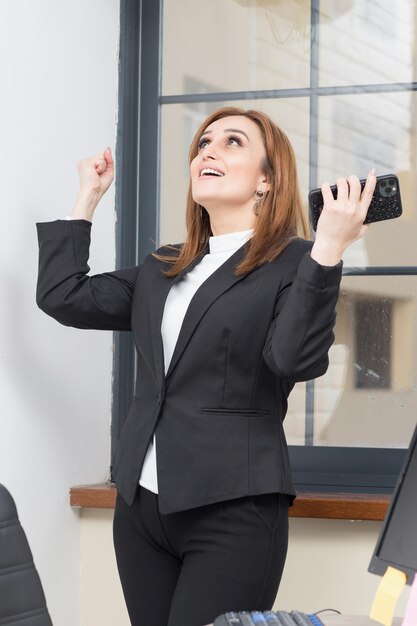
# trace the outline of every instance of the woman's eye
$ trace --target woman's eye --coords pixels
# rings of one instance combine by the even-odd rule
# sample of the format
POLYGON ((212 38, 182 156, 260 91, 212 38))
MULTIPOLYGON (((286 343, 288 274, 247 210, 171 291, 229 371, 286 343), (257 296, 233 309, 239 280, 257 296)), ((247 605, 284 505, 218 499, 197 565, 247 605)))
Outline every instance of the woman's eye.
POLYGON ((198 148, 201 149, 207 147, 209 145, 209 141, 206 139, 202 139, 199 141, 198 148))
MULTIPOLYGON (((227 138, 227 145, 237 145, 241 147, 242 143, 239 137, 233 136, 231 136, 227 138)), ((209 144, 210 146, 210 140, 205 138, 203 138, 199 141, 198 145, 198 149, 200 150, 206 148, 209 144)))

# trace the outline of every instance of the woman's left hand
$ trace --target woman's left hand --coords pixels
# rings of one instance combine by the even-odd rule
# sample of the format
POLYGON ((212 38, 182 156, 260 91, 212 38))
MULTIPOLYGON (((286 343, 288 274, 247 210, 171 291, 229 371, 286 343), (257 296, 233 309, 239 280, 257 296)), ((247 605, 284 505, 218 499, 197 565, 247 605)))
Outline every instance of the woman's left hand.
POLYGON ((337 199, 334 199, 332 192, 328 183, 323 183, 321 188, 324 201, 323 208, 317 226, 315 242, 311 251, 311 257, 322 265, 336 265, 341 259, 346 248, 355 241, 363 237, 368 227, 364 223, 376 184, 375 170, 371 170, 367 177, 365 186, 362 192, 360 182, 357 176, 352 175, 345 179, 340 177, 337 181, 337 199))

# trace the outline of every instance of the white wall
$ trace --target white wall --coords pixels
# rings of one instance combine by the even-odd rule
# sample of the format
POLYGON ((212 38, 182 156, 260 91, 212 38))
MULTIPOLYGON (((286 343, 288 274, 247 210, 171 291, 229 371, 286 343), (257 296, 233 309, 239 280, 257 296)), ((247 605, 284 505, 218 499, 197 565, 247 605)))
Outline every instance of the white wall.
MULTIPOLYGON (((308 612, 314 612, 328 608, 333 608, 345 614, 368 615, 381 578, 367 571, 381 527, 381 522, 319 519, 305 519, 295 518, 290 520, 290 531, 289 548, 286 565, 276 604, 277 608, 288 610, 295 608, 308 612)), ((403 592, 396 606, 395 615, 403 616, 409 593, 409 586, 403 592)))
MULTIPOLYGON (((119 19, 119 0, 18 0, 1 0, 0 5, 0 128, 0 407, 0 479, 12 492, 42 580, 53 622, 61 626, 77 626, 79 622, 80 567, 78 514, 68 506, 68 488, 76 483, 103 481, 108 477, 111 394, 112 334, 66 329, 41 313, 35 306, 35 285, 37 270, 37 249, 35 222, 64 217, 71 208, 77 189, 76 163, 80 158, 115 145, 119 19)), ((94 272, 114 268, 114 196, 112 190, 103 201, 95 225, 91 264, 94 272)))

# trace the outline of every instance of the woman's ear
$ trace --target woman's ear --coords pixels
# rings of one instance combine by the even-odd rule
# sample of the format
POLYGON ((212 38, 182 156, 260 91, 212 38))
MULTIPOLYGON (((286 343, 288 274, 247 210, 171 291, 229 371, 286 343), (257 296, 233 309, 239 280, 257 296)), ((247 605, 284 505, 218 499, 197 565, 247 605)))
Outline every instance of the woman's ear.
POLYGON ((270 191, 271 189, 271 185, 268 180, 268 178, 264 175, 263 175, 260 181, 258 188, 261 187, 265 193, 270 191))

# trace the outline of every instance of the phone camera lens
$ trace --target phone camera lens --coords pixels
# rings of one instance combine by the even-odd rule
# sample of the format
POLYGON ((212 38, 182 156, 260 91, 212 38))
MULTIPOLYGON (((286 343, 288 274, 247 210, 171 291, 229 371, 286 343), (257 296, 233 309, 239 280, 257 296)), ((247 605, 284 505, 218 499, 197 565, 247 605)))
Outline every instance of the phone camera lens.
POLYGON ((382 198, 391 198, 395 195, 397 191, 396 182, 395 178, 384 179, 379 181, 378 185, 378 189, 380 194, 382 198))

